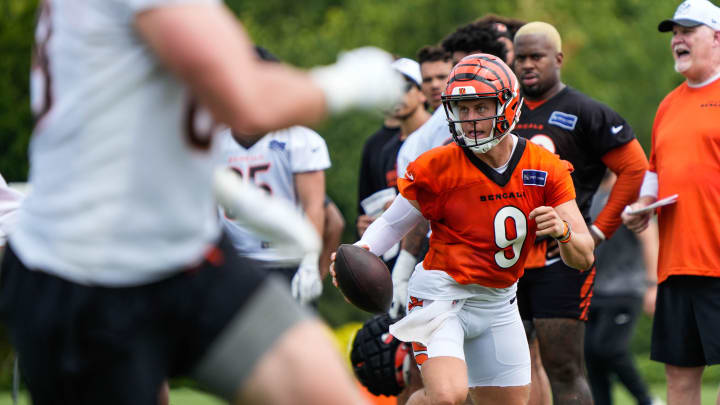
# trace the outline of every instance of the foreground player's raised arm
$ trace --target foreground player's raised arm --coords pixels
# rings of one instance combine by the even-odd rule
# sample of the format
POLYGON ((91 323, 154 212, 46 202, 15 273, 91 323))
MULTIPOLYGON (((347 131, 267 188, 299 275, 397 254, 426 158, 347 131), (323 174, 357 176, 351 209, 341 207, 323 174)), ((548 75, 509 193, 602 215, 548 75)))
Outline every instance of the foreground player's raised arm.
POLYGON ((164 64, 190 86, 196 95, 212 112, 216 119, 229 125, 240 133, 262 133, 296 124, 310 124, 323 118, 326 110, 323 92, 310 79, 306 73, 278 64, 260 63, 253 53, 249 39, 242 26, 224 5, 213 3, 187 3, 153 8, 140 12, 136 17, 136 28, 164 64))
POLYGON ((140 34, 166 66, 186 82, 219 122, 223 122, 242 134, 264 133, 298 124, 310 125, 324 118, 327 113, 337 113, 352 108, 389 107, 402 97, 405 80, 391 67, 392 55, 375 48, 362 48, 344 53, 334 65, 316 67, 306 73, 286 65, 263 63, 256 59, 243 27, 227 8, 219 3, 184 3, 147 9, 136 14, 135 24, 140 34))
POLYGON ((594 261, 593 251, 594 247, 594 242, 574 199, 553 207, 545 206, 536 207, 530 214, 529 218, 535 220, 537 224, 537 236, 550 236, 557 240, 559 245, 561 258, 567 265, 582 271, 588 270, 594 261))

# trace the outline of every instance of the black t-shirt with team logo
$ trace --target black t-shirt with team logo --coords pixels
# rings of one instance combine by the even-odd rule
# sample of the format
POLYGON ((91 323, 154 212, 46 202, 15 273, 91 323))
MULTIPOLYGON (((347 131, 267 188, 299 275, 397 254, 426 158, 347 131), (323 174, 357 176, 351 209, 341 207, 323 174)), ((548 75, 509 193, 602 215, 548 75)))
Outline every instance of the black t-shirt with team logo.
POLYGON ((590 223, 590 207, 592 199, 606 171, 606 167, 601 158, 609 151, 631 141, 635 136, 631 127, 620 115, 607 106, 567 86, 556 95, 532 109, 524 103, 519 122, 513 132, 522 137, 547 148, 573 164, 574 170, 572 177, 576 191, 576 201, 586 222, 590 223))

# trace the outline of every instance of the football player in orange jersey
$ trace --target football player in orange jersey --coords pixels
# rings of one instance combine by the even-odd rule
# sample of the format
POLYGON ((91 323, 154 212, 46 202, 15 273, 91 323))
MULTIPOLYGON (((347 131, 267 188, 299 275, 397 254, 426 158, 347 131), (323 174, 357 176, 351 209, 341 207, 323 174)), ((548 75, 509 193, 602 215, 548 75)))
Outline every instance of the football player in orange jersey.
MULTIPOLYGON (((687 79, 665 97, 658 108, 653 126, 650 166, 645 176, 638 201, 630 206, 631 211, 644 208, 657 200, 676 195, 678 202, 658 208, 659 250, 657 273, 658 284, 650 359, 665 363, 668 405, 699 405, 701 400, 702 376, 706 365, 720 364, 720 239, 720 232, 717 225, 720 220, 720 158, 720 129, 717 124, 720 113, 720 8, 706 0, 688 0, 679 5, 672 19, 663 20, 657 28, 662 32, 672 32, 671 46, 676 71, 687 79)), ((628 228, 638 232, 646 228, 653 209, 634 213, 623 213, 623 219, 628 228)), ((715 403, 720 404, 720 395, 715 403)))
POLYGON ((504 62, 490 54, 474 54, 463 58, 451 72, 442 100, 455 143, 429 150, 409 165, 406 176, 398 180, 400 194, 389 209, 368 228, 358 243, 379 256, 422 219, 430 220, 432 231, 429 250, 423 262, 418 264, 408 283, 408 315, 390 327, 391 333, 402 341, 412 342, 416 361, 421 366, 424 388, 412 394, 407 403, 412 405, 436 403, 462 404, 469 393, 474 404, 526 404, 529 395, 530 369, 529 349, 516 303, 516 284, 523 271, 528 250, 537 236, 547 235, 560 241, 560 255, 568 265, 583 272, 593 264, 593 241, 576 204, 570 165, 544 149, 512 134, 522 102, 516 77, 504 62))

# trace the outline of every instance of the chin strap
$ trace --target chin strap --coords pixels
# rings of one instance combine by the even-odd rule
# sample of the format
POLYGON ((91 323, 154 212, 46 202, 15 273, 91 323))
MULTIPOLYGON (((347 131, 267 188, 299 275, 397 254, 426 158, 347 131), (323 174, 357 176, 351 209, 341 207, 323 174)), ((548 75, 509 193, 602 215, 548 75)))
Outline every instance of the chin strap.
POLYGON ((497 137, 490 141, 483 144, 469 147, 470 150, 476 153, 486 153, 499 144, 502 140, 510 132, 507 132, 499 137, 497 137))

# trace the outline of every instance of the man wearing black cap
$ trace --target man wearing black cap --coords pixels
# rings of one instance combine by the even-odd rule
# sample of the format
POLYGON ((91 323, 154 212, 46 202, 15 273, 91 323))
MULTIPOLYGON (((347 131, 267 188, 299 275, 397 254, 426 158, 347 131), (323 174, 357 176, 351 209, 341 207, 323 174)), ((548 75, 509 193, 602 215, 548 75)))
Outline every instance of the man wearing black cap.
POLYGON ((662 32, 672 31, 671 47, 677 71, 688 79, 667 95, 658 108, 653 126, 650 165, 645 177, 638 201, 629 206, 623 215, 623 220, 630 229, 637 232, 644 230, 654 209, 638 211, 653 203, 664 204, 658 211, 660 244, 657 275, 658 287, 650 359, 666 363, 668 405, 699 405, 703 372, 706 365, 720 364, 720 233, 716 224, 720 219, 720 185, 717 180, 720 176, 720 128, 716 125, 720 113, 720 9, 708 0, 687 0, 678 7, 672 19, 662 21, 657 28, 662 32))

